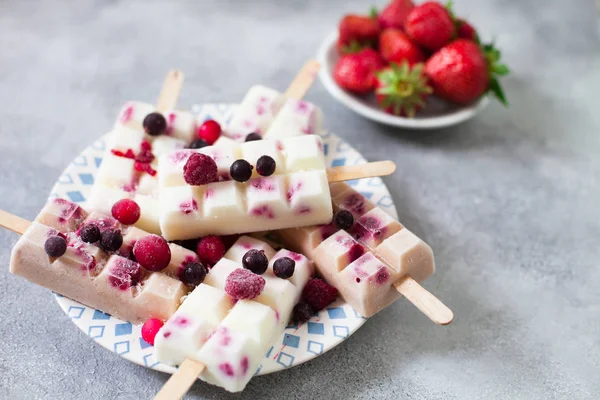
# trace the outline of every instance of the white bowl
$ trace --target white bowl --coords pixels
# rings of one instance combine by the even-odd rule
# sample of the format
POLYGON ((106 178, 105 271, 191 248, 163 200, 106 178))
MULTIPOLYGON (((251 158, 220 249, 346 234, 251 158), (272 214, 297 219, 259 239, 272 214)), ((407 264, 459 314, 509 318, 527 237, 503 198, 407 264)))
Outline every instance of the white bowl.
POLYGON ((352 110, 366 118, 388 125, 404 128, 421 129, 431 129, 448 127, 465 121, 471 118, 488 105, 489 101, 487 96, 482 97, 479 101, 471 105, 465 106, 455 105, 432 96, 430 98, 425 109, 419 111, 414 118, 400 117, 386 113, 379 108, 375 101, 374 95, 363 97, 356 96, 340 88, 334 80, 333 75, 334 68, 339 56, 336 48, 337 32, 332 32, 324 41, 318 50, 318 59, 321 64, 319 75, 320 80, 331 95, 337 100, 352 110))

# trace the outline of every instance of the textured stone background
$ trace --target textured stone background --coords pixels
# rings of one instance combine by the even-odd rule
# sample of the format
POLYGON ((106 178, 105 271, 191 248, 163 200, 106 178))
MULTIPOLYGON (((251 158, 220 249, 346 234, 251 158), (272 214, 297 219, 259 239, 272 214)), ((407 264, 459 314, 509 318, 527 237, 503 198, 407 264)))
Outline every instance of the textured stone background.
MULTIPOLYGON (((344 137, 370 160, 394 158, 399 172, 386 180, 404 224, 433 245, 439 272, 425 284, 455 310, 456 321, 447 328, 436 327, 407 302, 401 300, 375 317, 341 346, 307 364, 279 373, 254 379, 243 395, 231 396, 201 383, 194 386, 189 398, 306 399, 591 399, 600 397, 600 116, 596 91, 600 88, 600 48, 596 4, 592 1, 496 1, 455 0, 457 12, 472 19, 484 38, 495 37, 514 73, 504 83, 511 105, 508 111, 495 103, 473 120, 456 128, 424 133, 394 130, 365 121, 337 103, 317 84, 307 97, 324 108, 327 127, 344 137)), ((87 1, 44 2, 5 0, 0 2, 0 207, 28 218, 35 217, 60 171, 89 143, 109 129, 121 103, 130 98, 153 100, 168 67, 183 68, 187 78, 180 102, 239 101, 251 84, 261 82, 283 89, 300 65, 313 53, 343 12, 368 10, 369 1, 87 1)), ((2 307, 0 330, 0 399, 131 399, 152 397, 168 376, 135 365, 98 346, 70 323, 47 291, 8 274, 9 250, 16 235, 0 230, 0 296, 2 307)))

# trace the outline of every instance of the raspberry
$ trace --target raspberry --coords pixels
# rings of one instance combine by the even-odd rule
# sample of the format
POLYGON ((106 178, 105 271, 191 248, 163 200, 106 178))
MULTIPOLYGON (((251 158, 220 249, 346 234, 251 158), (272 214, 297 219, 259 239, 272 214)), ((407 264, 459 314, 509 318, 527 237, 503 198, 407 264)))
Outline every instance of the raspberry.
POLYGON ((276 276, 283 279, 287 279, 293 276, 295 269, 295 261, 288 257, 283 257, 276 260, 273 265, 273 271, 276 276))
POLYGON ((346 230, 350 228, 351 228, 354 223, 354 218, 351 212, 342 209, 342 210, 337 211, 333 218, 334 222, 334 223, 338 229, 346 230))
POLYGON ((120 230, 112 228, 108 228, 101 234, 100 245, 101 248, 106 251, 116 251, 122 246, 123 242, 123 237, 120 230))
POLYGON ((267 155, 263 155, 257 160, 256 167, 257 173, 262 176, 268 176, 272 175, 275 171, 276 167, 276 163, 274 159, 267 155))
POLYGON ((211 265, 211 266, 215 264, 222 258, 225 253, 225 247, 220 237, 212 235, 201 238, 196 248, 196 252, 200 260, 204 263, 211 265))
POLYGON ((214 160, 210 157, 204 154, 198 153, 194 153, 188 159, 184 167, 184 180, 190 185, 202 185, 217 181, 217 166, 214 160))
POLYGON ((293 312, 293 321, 297 323, 302 323, 307 321, 314 315, 315 311, 311 305, 302 301, 295 305, 293 312))
POLYGON ((320 311, 337 299, 337 289, 319 278, 312 278, 306 285, 302 294, 302 299, 312 306, 315 311, 320 311))
POLYGON ((219 123, 213 120, 207 120, 198 128, 197 133, 198 138, 205 140, 210 146, 218 139, 221 134, 221 127, 219 123))
POLYGON ((94 243, 100 240, 101 234, 99 229, 95 224, 89 223, 82 227, 79 233, 82 240, 87 243, 94 243))
POLYGON ((157 334, 164 324, 160 319, 153 318, 146 321, 142 326, 141 331, 142 339, 151 345, 154 345, 154 341, 157 334))
POLYGON ((171 252, 168 244, 165 239, 157 235, 152 234, 139 239, 135 244, 133 248, 133 253, 137 262, 148 271, 156 272, 164 269, 169 265, 171 258, 171 252))
POLYGON ((254 299, 261 293, 264 288, 266 282, 265 279, 257 275, 246 269, 238 268, 230 273, 226 280, 225 287, 225 292, 235 299, 254 299))
POLYGON ((120 222, 125 225, 132 225, 136 223, 140 217, 140 208, 138 204, 134 201, 130 199, 123 199, 116 202, 113 206, 111 210, 112 216, 120 222))
POLYGON ((60 257, 66 252, 67 246, 67 242, 63 237, 59 236, 52 236, 47 238, 44 245, 45 252, 51 257, 56 257, 54 258, 60 257))
POLYGON ((249 270, 256 274, 261 275, 267 270, 268 266, 268 260, 263 250, 260 251, 255 249, 252 249, 246 252, 242 258, 242 263, 244 268, 249 270))

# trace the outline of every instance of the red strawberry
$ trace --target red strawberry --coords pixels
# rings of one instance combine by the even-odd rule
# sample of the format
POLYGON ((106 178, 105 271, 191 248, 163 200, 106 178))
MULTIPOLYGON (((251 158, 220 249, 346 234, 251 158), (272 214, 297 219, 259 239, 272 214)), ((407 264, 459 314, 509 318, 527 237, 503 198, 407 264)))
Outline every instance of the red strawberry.
POLYGON ((383 67, 383 62, 378 53, 371 49, 367 48, 355 53, 344 55, 338 60, 334 69, 334 78, 338 85, 342 88, 358 94, 365 94, 369 92, 374 88, 375 82, 375 72, 383 67))
POLYGON ((479 43, 478 35, 477 35, 476 31, 473 26, 466 21, 462 19, 456 19, 455 24, 457 32, 457 37, 474 41, 474 42, 479 43))
POLYGON ((378 18, 380 25, 382 29, 393 28, 402 29, 407 16, 414 7, 414 3, 410 0, 392 0, 384 9, 379 15, 378 18))
POLYGON ((365 47, 370 47, 376 44, 380 32, 380 28, 378 20, 374 15, 370 16, 365 16, 353 14, 344 16, 339 25, 338 48, 341 52, 344 52, 346 46, 353 46, 355 51, 357 46, 365 47))
POLYGON ((410 40, 408 36, 400 30, 391 28, 383 31, 379 38, 379 51, 384 60, 400 64, 403 60, 407 60, 410 65, 420 62, 424 62, 426 58, 420 48, 410 40))
POLYGON ((427 78, 423 73, 423 63, 416 64, 411 67, 406 60, 400 65, 393 63, 387 68, 381 71, 377 75, 376 90, 376 100, 382 109, 387 112, 396 115, 406 116, 412 118, 418 110, 424 107, 426 99, 432 91, 432 88, 428 85, 427 78))
POLYGON ((458 39, 441 49, 430 57, 425 66, 425 72, 433 86, 436 94, 444 98, 460 104, 473 102, 483 95, 487 90, 492 91, 503 104, 507 105, 505 97, 496 76, 506 75, 509 71, 505 65, 499 64, 500 52, 491 45, 486 45, 481 48, 473 41, 465 39, 458 39))
POLYGON ((434 2, 426 2, 412 9, 406 19, 404 28, 409 37, 417 44, 431 51, 436 51, 451 41, 455 34, 455 27, 450 14, 447 9, 438 3, 434 2))

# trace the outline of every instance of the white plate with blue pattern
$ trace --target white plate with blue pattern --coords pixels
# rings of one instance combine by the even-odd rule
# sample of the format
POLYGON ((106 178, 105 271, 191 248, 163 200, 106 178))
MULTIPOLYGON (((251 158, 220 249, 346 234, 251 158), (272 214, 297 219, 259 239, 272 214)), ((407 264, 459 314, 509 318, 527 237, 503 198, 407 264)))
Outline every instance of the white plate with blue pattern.
MULTIPOLYGON (((347 338, 366 322, 365 318, 356 313, 344 300, 338 300, 300 326, 290 325, 269 350, 258 371, 259 375, 275 372, 301 364, 314 358, 335 347, 347 338)), ((141 327, 115 318, 55 293, 57 302, 74 324, 95 341, 107 349, 134 363, 163 372, 172 373, 177 369, 155 361, 153 347, 141 339, 141 327)), ((66 169, 57 181, 52 190, 51 197, 62 197, 78 203, 84 206, 94 181, 94 177, 103 157, 106 135, 85 149, 66 169)), ((332 133, 324 132, 323 135, 326 158, 330 166, 352 165, 365 162, 364 158, 348 144, 332 133)), ((389 192, 380 178, 347 182, 394 217, 397 218, 396 210, 389 192)), ((214 119, 223 124, 227 122, 237 106, 228 104, 207 104, 193 106, 191 111, 205 119, 214 119)))

